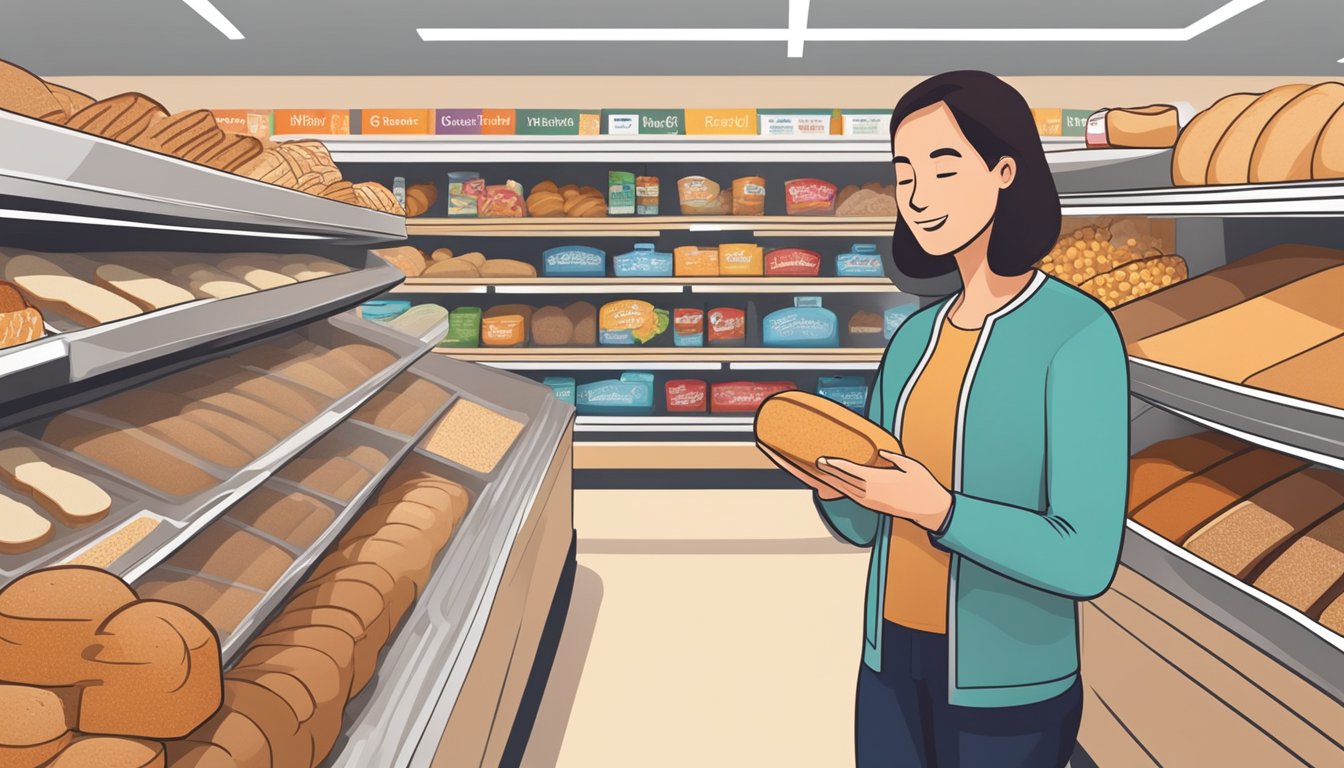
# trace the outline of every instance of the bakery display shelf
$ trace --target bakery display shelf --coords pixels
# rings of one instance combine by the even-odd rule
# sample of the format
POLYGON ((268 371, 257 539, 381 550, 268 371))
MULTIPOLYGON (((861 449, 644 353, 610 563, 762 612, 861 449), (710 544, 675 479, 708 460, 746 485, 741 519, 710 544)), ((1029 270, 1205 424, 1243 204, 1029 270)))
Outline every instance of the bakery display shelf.
POLYGON ((890 235, 895 219, 888 217, 781 216, 673 216, 628 216, 588 218, 542 217, 508 218, 480 218, 470 217, 409 219, 406 224, 407 234, 412 236, 533 237, 581 236, 594 237, 656 237, 666 231, 711 232, 751 232, 754 236, 843 237, 890 235), (768 229, 770 235, 761 234, 768 229))
POLYGON ((574 278, 410 278, 389 292, 421 295, 481 293, 503 294, 678 293, 793 293, 804 290, 811 293, 891 293, 901 291, 890 278, 802 277, 756 277, 574 278))
POLYGON ((883 353, 883 348, 848 349, 844 348, 796 348, 712 347, 656 347, 611 346, 575 348, 455 348, 437 347, 435 353, 475 362, 548 362, 563 363, 588 361, 599 362, 614 360, 627 361, 628 366, 636 367, 642 362, 698 362, 721 363, 750 362, 787 363, 878 363, 883 353))
POLYGON ((1123 563, 1299 675, 1338 702, 1344 703, 1344 656, 1344 637, 1322 626, 1287 604, 1233 577, 1131 520, 1127 524, 1122 555, 1123 563))
POLYGON ((85 329, 50 335, 24 345, 0 351, 0 427, 16 424, 62 405, 59 401, 96 379, 100 387, 125 375, 137 375, 161 361, 171 360, 178 366, 228 348, 350 309, 400 283, 402 273, 381 259, 368 254, 361 269, 226 299, 203 299, 85 329))
POLYGON ((1167 183, 1142 189, 1102 192, 1080 190, 1060 195, 1063 213, 1068 216, 1130 215, 1162 217, 1304 217, 1344 215, 1344 180, 1176 187, 1167 183))
POLYGON ((375 681, 348 706, 343 738, 326 765, 354 768, 368 766, 430 766, 442 734, 478 648, 512 548, 541 491, 549 466, 562 459, 557 455, 574 410, 554 399, 547 388, 523 378, 437 357, 417 364, 416 371, 431 375, 460 395, 526 418, 526 425, 507 455, 490 475, 473 475, 418 447, 410 455, 438 466, 447 477, 464 482, 473 493, 472 505, 446 549, 440 554, 430 580, 384 652, 375 681))
POLYGON ((360 444, 370 445, 384 451, 389 460, 356 494, 346 502, 305 486, 299 486, 289 481, 273 477, 271 482, 280 487, 296 490, 320 499, 338 511, 331 525, 314 541, 300 552, 278 580, 267 589, 265 595, 227 636, 221 637, 221 652, 225 666, 230 666, 275 610, 283 604, 308 571, 356 518, 375 491, 432 428, 436 426, 441 416, 456 400, 452 385, 428 374, 422 362, 417 362, 407 370, 448 389, 450 396, 414 434, 408 436, 381 429, 373 425, 351 420, 342 423, 341 429, 350 429, 362 437, 360 444))
POLYGON ((1131 393, 1156 406, 1207 427, 1268 448, 1339 469, 1344 469, 1344 410, 1216 379, 1140 358, 1130 357, 1131 393))
POLYGON ((5 217, 49 221, 55 228, 75 224, 172 230, 216 241, 222 236, 349 243, 372 243, 404 239, 405 218, 264 183, 114 141, 0 110, 0 196, 7 198, 5 217))

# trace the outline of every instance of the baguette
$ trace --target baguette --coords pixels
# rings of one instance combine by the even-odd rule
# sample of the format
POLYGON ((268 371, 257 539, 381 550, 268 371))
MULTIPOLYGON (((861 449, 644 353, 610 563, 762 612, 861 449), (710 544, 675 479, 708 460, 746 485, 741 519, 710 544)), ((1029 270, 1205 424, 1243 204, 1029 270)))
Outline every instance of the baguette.
POLYGON ((770 449, 798 468, 819 479, 827 477, 816 468, 817 460, 824 456, 841 458, 869 466, 891 466, 890 462, 880 456, 879 451, 902 452, 900 442, 888 431, 832 400, 800 391, 787 391, 771 396, 763 402, 756 415, 754 428, 757 443, 770 449))

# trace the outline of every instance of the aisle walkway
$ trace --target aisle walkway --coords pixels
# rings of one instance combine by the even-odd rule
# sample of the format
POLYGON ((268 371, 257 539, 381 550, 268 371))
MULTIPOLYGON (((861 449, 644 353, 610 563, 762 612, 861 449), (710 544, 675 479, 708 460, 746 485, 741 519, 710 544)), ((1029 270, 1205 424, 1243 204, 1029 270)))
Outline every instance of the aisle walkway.
POLYGON ((852 764, 853 685, 859 659, 866 553, 833 540, 817 517, 805 492, 775 491, 579 491, 574 494, 579 566, 567 624, 524 762, 526 768, 632 766, 842 766, 852 764))

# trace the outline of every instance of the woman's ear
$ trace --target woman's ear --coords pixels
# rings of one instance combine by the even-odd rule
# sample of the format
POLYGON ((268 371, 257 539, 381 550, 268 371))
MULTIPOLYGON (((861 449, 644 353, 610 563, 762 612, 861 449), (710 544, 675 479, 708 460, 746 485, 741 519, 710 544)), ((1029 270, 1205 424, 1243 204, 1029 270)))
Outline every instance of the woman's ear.
POLYGON ((994 172, 998 179, 1000 189, 1006 189, 1012 184, 1016 176, 1017 165, 1015 159, 1009 156, 1004 156, 995 167, 994 172))

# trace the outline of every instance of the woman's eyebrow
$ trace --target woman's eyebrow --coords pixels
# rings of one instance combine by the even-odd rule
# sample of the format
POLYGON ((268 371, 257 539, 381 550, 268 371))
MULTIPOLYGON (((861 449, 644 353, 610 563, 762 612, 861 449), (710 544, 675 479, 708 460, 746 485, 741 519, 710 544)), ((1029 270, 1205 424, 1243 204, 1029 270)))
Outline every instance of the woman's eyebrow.
POLYGON ((952 148, 945 147, 943 148, 936 149, 929 154, 930 159, 934 159, 945 156, 960 158, 963 156, 958 151, 952 148))
POLYGON ((896 155, 893 159, 893 163, 902 163, 911 164, 911 161, 907 157, 900 155, 896 155))

